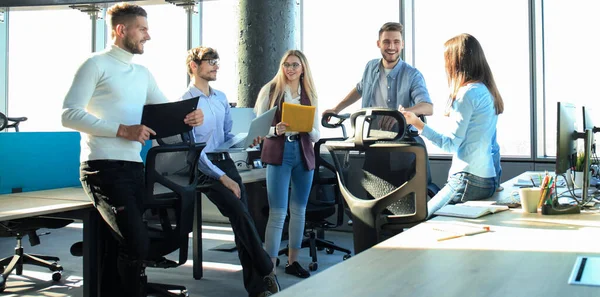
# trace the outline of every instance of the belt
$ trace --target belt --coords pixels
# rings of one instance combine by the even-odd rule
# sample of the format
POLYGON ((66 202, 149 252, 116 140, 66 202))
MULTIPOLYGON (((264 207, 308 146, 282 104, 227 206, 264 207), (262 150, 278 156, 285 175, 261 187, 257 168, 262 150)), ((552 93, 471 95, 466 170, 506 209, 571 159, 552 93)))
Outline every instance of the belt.
POLYGON ((228 152, 214 152, 212 153, 207 153, 207 158, 211 161, 215 162, 216 161, 223 161, 231 158, 228 152))
POLYGON ((288 142, 292 142, 296 141, 300 139, 300 135, 298 134, 295 134, 291 135, 285 136, 285 140, 288 142))

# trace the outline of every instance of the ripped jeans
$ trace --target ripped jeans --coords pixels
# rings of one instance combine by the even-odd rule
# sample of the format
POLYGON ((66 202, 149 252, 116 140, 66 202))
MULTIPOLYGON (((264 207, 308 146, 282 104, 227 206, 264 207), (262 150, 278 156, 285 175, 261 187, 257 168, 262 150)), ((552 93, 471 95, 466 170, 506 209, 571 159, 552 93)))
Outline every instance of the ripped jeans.
POLYGON ((444 186, 427 204, 428 210, 428 219, 439 209, 448 204, 452 204, 461 203, 473 200, 482 200, 490 197, 495 193, 496 187, 496 177, 484 178, 465 172, 459 172, 450 176, 447 182, 444 186))

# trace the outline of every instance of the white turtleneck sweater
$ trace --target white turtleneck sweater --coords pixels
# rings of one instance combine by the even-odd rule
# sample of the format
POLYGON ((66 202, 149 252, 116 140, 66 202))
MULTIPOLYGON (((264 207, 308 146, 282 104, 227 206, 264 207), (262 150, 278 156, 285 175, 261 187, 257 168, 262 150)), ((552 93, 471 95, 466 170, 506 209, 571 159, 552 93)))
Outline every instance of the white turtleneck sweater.
POLYGON ((109 48, 87 59, 78 69, 63 104, 62 125, 81 132, 81 162, 92 160, 119 160, 137 162, 143 162, 140 155, 141 147, 140 142, 127 140, 116 136, 120 124, 127 125, 133 125, 140 124, 144 104, 166 103, 167 99, 157 86, 155 80, 146 67, 131 63, 133 54, 113 45, 109 48))

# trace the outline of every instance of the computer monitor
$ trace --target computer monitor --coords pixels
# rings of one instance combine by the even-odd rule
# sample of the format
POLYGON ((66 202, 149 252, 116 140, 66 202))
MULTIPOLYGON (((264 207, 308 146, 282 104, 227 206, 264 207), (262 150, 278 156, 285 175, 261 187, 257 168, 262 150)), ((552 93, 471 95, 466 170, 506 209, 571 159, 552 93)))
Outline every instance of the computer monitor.
POLYGON ((594 126, 594 122, 593 122, 591 114, 592 114, 592 110, 584 106, 582 107, 583 113, 583 126, 584 132, 587 128, 588 129, 592 130, 593 133, 597 133, 600 132, 600 127, 598 127, 594 126))
POLYGON ((576 151, 576 142, 577 136, 575 128, 576 116, 576 107, 572 104, 564 102, 557 102, 557 130, 556 163, 555 171, 557 175, 566 173, 568 169, 574 166, 577 152, 576 151))

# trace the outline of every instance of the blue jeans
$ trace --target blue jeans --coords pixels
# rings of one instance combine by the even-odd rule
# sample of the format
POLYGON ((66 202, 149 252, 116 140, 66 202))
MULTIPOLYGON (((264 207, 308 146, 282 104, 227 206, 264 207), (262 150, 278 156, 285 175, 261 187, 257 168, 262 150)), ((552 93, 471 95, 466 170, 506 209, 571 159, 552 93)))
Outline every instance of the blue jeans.
POLYGON ((484 178, 465 172, 461 172, 451 175, 446 184, 428 203, 428 219, 439 209, 448 204, 452 204, 461 203, 473 200, 479 200, 491 197, 494 193, 496 188, 496 177, 484 178))
POLYGON ((299 141, 285 142, 282 165, 267 165, 267 171, 266 178, 268 198, 270 210, 265 233, 265 248, 270 257, 277 257, 280 246, 284 222, 287 213, 289 190, 291 181, 291 196, 289 200, 290 215, 289 228, 289 247, 293 249, 300 249, 304 233, 305 215, 306 207, 312 184, 314 170, 307 170, 302 159, 302 151, 299 141))

